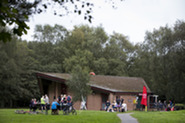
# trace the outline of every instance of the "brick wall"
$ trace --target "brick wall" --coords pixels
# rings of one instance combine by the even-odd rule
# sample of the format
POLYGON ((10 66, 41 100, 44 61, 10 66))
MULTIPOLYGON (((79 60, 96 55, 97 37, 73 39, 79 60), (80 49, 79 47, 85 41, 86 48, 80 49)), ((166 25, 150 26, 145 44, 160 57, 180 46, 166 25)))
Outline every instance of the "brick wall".
POLYGON ((101 108, 102 101, 101 96, 99 93, 95 93, 97 94, 92 94, 88 96, 87 101, 87 109, 90 110, 100 110, 101 108))
POLYGON ((134 110, 135 109, 134 105, 135 106, 133 102, 136 98, 136 96, 134 95, 122 95, 123 99, 124 99, 124 103, 128 104, 127 105, 127 110, 134 110))
MULTIPOLYGON (((101 95, 99 94, 92 94, 87 97, 87 101, 86 105, 88 110, 100 110, 101 108, 101 95)), ((82 102, 78 101, 74 103, 74 108, 78 110, 80 109, 80 105, 81 103, 82 102)))
POLYGON ((134 106, 133 100, 137 99, 136 98, 136 95, 132 95, 126 94, 128 95, 115 95, 113 96, 113 100, 116 100, 116 96, 121 96, 119 97, 124 99, 124 103, 128 104, 127 105, 127 110, 134 110, 135 108, 135 104, 134 106))
POLYGON ((75 105, 73 105, 76 110, 80 110, 80 106, 81 102, 79 101, 78 101, 73 104, 75 105))
MULTIPOLYGON (((90 110, 100 110, 102 105, 102 98, 100 93, 94 93, 90 95, 89 95, 87 99, 87 109, 90 110)), ((116 100, 116 96, 120 96, 120 99, 122 96, 124 100, 124 103, 128 104, 127 105, 127 109, 130 110, 134 110, 135 106, 134 108, 135 105, 133 104, 133 100, 137 98, 135 97, 137 96, 129 94, 125 95, 124 94, 120 95, 113 94, 109 96, 109 100, 116 100)), ((52 82, 49 87, 48 92, 48 93, 50 104, 53 102, 53 98, 55 95, 56 99, 60 94, 61 90, 61 85, 60 83, 52 82)), ((81 103, 79 100, 77 103, 76 101, 74 105, 75 109, 79 110, 80 109, 80 105, 81 103)), ((68 92, 71 96, 73 94, 71 94, 68 92)))

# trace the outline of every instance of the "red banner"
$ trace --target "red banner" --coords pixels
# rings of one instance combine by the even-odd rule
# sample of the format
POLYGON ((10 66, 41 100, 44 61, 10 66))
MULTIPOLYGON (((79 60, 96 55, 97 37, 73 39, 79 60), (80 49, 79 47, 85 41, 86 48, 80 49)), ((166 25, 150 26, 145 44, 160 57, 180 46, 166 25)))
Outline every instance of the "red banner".
POLYGON ((147 90, 145 86, 143 86, 143 92, 142 97, 141 104, 147 106, 147 90))

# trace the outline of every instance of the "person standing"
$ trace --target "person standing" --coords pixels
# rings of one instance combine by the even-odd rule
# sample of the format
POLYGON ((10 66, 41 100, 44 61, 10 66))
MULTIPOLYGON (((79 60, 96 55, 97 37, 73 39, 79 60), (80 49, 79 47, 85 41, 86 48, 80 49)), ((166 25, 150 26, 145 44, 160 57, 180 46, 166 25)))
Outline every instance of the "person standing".
POLYGON ((62 101, 61 100, 61 96, 58 96, 57 101, 58 102, 62 101))
POLYGON ((59 102, 60 104, 60 110, 64 109, 63 108, 63 97, 64 99, 63 94, 61 94, 61 101, 59 102))
POLYGON ((115 100, 114 100, 112 104, 112 107, 114 111, 117 111, 117 106, 116 108, 117 104, 115 100))
POLYGON ((164 108, 166 109, 167 108, 167 104, 165 99, 164 104, 164 108))
POLYGON ((49 96, 48 98, 47 94, 45 94, 45 103, 48 104, 49 104, 49 96))
POLYGON ((67 97, 67 102, 69 107, 70 106, 72 105, 71 100, 72 102, 72 98, 69 94, 67 97))
POLYGON ((169 100, 170 106, 171 109, 173 106, 173 104, 171 100, 169 100))
POLYGON ((120 107, 122 107, 120 105, 121 101, 119 96, 117 96, 116 99, 117 106, 115 107, 117 107, 117 111, 121 112, 120 111, 120 107))
POLYGON ((48 98, 47 94, 45 94, 45 103, 46 107, 45 105, 46 109, 46 116, 48 114, 49 106, 49 96, 48 98))
POLYGON ((61 103, 63 100, 64 96, 65 95, 61 94, 61 103))
POLYGON ((41 98, 41 112, 42 110, 42 113, 45 108, 45 103, 46 105, 45 100, 43 95, 41 98))
POLYGON ((122 105, 124 101, 123 97, 121 97, 121 105, 122 105))
POLYGON ((109 110, 108 110, 111 104, 110 104, 109 100, 107 100, 106 105, 105 111, 109 112, 109 110))
POLYGON ((34 100, 33 98, 30 102, 29 108, 30 106, 30 112, 33 108, 34 102, 34 100))

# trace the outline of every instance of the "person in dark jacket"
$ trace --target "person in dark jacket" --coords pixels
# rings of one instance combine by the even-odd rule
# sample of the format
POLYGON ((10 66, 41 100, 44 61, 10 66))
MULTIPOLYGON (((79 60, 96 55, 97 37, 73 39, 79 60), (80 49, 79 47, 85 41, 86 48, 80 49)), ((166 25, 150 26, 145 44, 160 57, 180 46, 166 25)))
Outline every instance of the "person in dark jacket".
POLYGON ((105 111, 106 110, 107 111, 108 110, 110 105, 111 105, 109 101, 110 100, 107 100, 106 105, 105 111))

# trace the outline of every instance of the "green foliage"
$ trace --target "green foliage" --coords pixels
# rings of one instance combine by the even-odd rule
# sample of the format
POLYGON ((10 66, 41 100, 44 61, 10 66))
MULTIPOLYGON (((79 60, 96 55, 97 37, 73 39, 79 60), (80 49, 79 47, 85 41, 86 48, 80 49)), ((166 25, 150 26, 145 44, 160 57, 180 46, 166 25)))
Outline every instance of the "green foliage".
MULTIPOLYGON (((2 25, 4 27, 8 25, 14 25, 13 30, 12 28, 12 33, 17 35, 20 36, 24 33, 26 34, 28 29, 29 29, 28 24, 27 26, 26 21, 28 21, 30 15, 31 15, 34 13, 34 9, 39 3, 40 2, 36 0, 33 2, 22 0, 17 0, 11 1, 5 0, 1 0, 0 7, 0 13, 1 11, 0 18, 0 25, 2 25)), ((0 33, 0 41, 6 42, 11 40, 11 34, 10 32, 5 30, 1 30, 0 33)))
POLYGON ((185 34, 185 26, 184 22, 180 21, 177 21, 173 28, 169 28, 168 26, 159 28, 157 31, 155 28, 153 32, 146 32, 145 42, 138 47, 137 54, 135 58, 135 63, 131 66, 134 72, 129 75, 132 76, 140 76, 144 78, 153 92, 160 95, 159 99, 165 100, 165 99, 169 100, 170 99, 175 101, 176 102, 185 102, 185 97, 183 96, 185 92, 184 88, 185 86, 185 78, 184 74, 185 72, 184 68, 185 62, 184 63, 185 57, 185 51, 184 46, 185 40, 183 35, 181 34, 185 34))
POLYGON ((110 75, 120 76, 124 75, 125 71, 124 72, 125 64, 125 63, 118 59, 109 59, 108 62, 109 67, 109 71, 107 73, 110 75))
POLYGON ((102 75, 106 73, 108 73, 109 67, 108 61, 104 58, 101 58, 97 60, 94 60, 94 64, 93 62, 94 66, 93 67, 94 69, 93 70, 95 71, 97 75, 102 75))
POLYGON ((65 39, 68 34, 68 33, 67 29, 62 26, 55 24, 54 27, 53 27, 49 25, 43 25, 45 26, 40 25, 36 25, 35 30, 34 39, 35 41, 44 42, 49 42, 56 43, 65 39))
POLYGON ((23 105, 25 100, 25 103, 30 101, 30 99, 34 97, 38 97, 39 93, 38 85, 36 80, 34 76, 28 67, 31 63, 27 61, 27 57, 29 53, 28 47, 27 46, 27 42, 23 42, 14 37, 14 41, 8 42, 5 44, 1 42, 0 53, 2 59, 0 61, 0 89, 4 91, 0 91, 0 96, 2 100, 0 102, 0 106, 2 107, 7 106, 5 107, 22 106, 18 104, 15 104, 19 101, 24 100, 20 103, 23 105))
POLYGON ((92 64, 93 60, 93 55, 90 51, 84 50, 86 51, 76 50, 75 53, 75 55, 74 55, 69 58, 64 60, 64 65, 66 73, 67 72, 71 72, 75 67, 79 65, 82 69, 85 69, 89 71, 90 65, 92 64))
POLYGON ((90 86, 88 84, 90 80, 90 77, 89 72, 84 69, 83 69, 78 65, 76 65, 73 69, 73 71, 72 71, 70 80, 67 83, 68 88, 69 86, 69 91, 70 91, 74 94, 73 97, 73 101, 82 100, 82 98, 84 98, 89 94, 91 93, 90 86))

